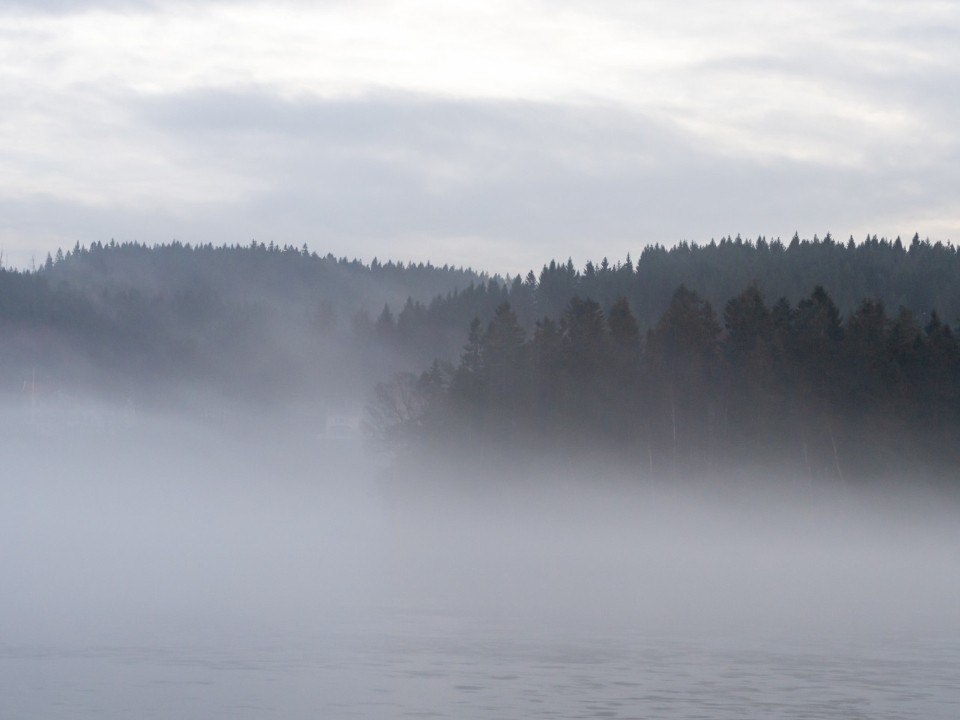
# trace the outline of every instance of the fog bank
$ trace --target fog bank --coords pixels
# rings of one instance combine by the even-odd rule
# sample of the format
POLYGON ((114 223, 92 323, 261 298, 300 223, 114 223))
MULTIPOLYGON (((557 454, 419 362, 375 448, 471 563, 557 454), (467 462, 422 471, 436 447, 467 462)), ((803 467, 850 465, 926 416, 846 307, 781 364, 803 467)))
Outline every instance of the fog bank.
POLYGON ((109 433, 80 429, 57 436, 7 428, 10 442, 2 484, 0 636, 12 644, 86 643, 137 644, 301 636, 347 627, 404 622, 523 628, 523 632, 556 636, 600 634, 719 637, 831 635, 886 636, 957 634, 960 627, 953 602, 960 592, 960 532, 955 505, 939 496, 908 491, 861 493, 848 489, 802 488, 777 493, 734 483, 713 488, 644 484, 589 464, 569 469, 564 477, 526 465, 521 478, 497 475, 482 491, 458 478, 402 478, 390 459, 349 438, 331 439, 305 429, 261 424, 248 434, 170 417, 138 419, 134 426, 109 433))

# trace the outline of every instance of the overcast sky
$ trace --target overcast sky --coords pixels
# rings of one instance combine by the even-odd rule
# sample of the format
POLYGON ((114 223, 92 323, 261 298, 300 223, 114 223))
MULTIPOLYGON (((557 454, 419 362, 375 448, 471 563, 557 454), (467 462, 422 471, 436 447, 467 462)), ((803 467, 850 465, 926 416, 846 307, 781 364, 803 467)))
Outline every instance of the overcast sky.
POLYGON ((920 235, 943 241, 960 239, 960 2, 920 0, 619 1, 437 0, 291 2, 101 0, 3 0, 0 9, 0 242, 7 265, 28 266, 59 246, 110 240, 287 243, 350 257, 450 262, 492 271, 522 272, 551 258, 620 259, 652 242, 708 241, 729 234, 779 236, 920 235))

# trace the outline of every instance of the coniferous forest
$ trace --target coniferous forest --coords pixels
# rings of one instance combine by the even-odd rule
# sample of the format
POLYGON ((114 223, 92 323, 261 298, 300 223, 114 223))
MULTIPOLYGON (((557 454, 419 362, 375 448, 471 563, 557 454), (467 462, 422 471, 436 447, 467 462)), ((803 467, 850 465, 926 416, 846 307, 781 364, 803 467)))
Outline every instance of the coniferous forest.
POLYGON ((397 442, 463 445, 465 438, 475 447, 581 455, 588 452, 628 461, 649 477, 700 476, 747 467, 758 470, 783 469, 814 479, 846 480, 909 471, 952 473, 960 460, 960 351, 954 333, 933 311, 924 326, 904 307, 891 317, 881 304, 868 299, 845 317, 820 285, 794 306, 783 298, 770 306, 754 284, 727 301, 720 315, 698 294, 681 285, 657 323, 643 334, 627 301, 621 297, 606 313, 596 301, 574 296, 558 318, 544 317, 528 335, 506 301, 486 325, 475 319, 458 364, 438 363, 418 376, 406 373, 378 386, 378 419, 397 442))
POLYGON ((809 240, 725 239, 705 245, 647 246, 635 261, 549 262, 537 273, 507 278, 449 266, 352 260, 256 242, 230 247, 99 243, 58 253, 34 270, 0 270, 0 387, 8 400, 29 393, 94 394, 140 405, 186 404, 209 394, 272 407, 290 403, 367 407, 375 435, 407 450, 446 444, 604 453, 658 475, 710 473, 733 467, 775 465, 812 477, 841 480, 921 468, 950 474, 960 458, 960 351, 956 337, 960 308, 960 256, 954 246, 914 238, 908 243, 875 238, 839 243, 828 236, 809 240))

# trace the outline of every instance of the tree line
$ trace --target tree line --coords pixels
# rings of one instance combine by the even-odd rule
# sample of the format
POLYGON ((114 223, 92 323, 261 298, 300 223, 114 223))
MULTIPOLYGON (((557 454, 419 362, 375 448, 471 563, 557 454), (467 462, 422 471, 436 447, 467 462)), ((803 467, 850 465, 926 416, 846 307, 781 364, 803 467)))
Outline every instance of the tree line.
POLYGON ((626 297, 617 299, 606 312, 597 301, 574 294, 557 318, 542 317, 528 333, 509 301, 501 302, 488 324, 474 318, 458 363, 438 362, 418 376, 406 373, 378 386, 371 410, 372 423, 385 437, 412 447, 433 447, 435 443, 506 449, 537 449, 547 452, 599 452, 632 462, 639 472, 653 476, 698 475, 746 466, 789 468, 812 479, 846 482, 859 477, 913 469, 953 471, 960 458, 960 351, 955 332, 932 311, 923 323, 906 307, 890 315, 881 301, 865 300, 844 316, 822 285, 795 304, 783 297, 771 306, 755 283, 727 300, 719 317, 711 303, 683 285, 676 290, 662 316, 644 333, 626 297))
POLYGON ((472 317, 488 322, 502 302, 509 302, 521 325, 531 333, 538 318, 559 317, 572 296, 591 297, 607 313, 618 298, 626 298, 642 332, 652 327, 669 307, 675 288, 684 285, 717 308, 751 283, 770 297, 784 297, 795 306, 817 285, 824 287, 842 314, 854 312, 863 298, 870 298, 893 310, 903 306, 913 311, 919 323, 926 324, 931 308, 937 308, 946 323, 960 322, 960 254, 955 246, 914 237, 908 242, 869 236, 856 243, 852 237, 841 243, 828 234, 823 237, 780 239, 728 237, 702 244, 682 242, 669 248, 658 244, 646 246, 634 261, 629 254, 624 261, 609 262, 606 258, 577 267, 572 260, 551 260, 538 271, 506 278, 495 276, 437 295, 428 301, 411 298, 380 313, 371 333, 385 339, 397 347, 416 349, 426 364, 433 357, 455 360, 472 317))
MULTIPOLYGON (((457 364, 475 317, 483 332, 507 302, 527 343, 542 334, 548 348, 574 297, 591 299, 607 324, 622 314, 618 302, 625 301, 647 353, 647 337, 671 306, 676 287, 683 286, 716 309, 752 283, 761 295, 785 298, 793 313, 806 299, 811 287, 822 286, 847 324, 865 296, 889 310, 906 307, 924 339, 934 306, 941 312, 938 323, 954 326, 960 316, 960 256, 954 246, 915 238, 907 243, 869 237, 859 243, 835 241, 828 235, 823 238, 780 240, 727 238, 704 245, 648 246, 635 260, 588 262, 579 269, 571 261, 549 261, 539 272, 508 278, 445 265, 351 260, 293 247, 258 242, 229 246, 101 242, 57 252, 35 270, 22 271, 0 268, 0 394, 18 394, 26 379, 36 377, 39 384, 170 400, 173 388, 193 386, 228 396, 282 404, 286 401, 355 403, 374 383, 396 371, 426 367, 432 360, 457 364)), ((559 372, 558 393, 575 393, 559 372)), ((896 311, 883 322, 897 323, 896 311)))

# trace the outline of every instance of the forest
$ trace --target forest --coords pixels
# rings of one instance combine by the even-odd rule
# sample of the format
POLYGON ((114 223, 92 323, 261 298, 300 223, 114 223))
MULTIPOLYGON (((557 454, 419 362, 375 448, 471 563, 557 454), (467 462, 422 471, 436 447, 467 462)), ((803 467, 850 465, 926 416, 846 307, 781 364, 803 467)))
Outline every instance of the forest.
POLYGON ((228 246, 99 242, 55 253, 34 270, 0 269, 0 393, 8 400, 39 393, 101 397, 142 407, 190 408, 215 397, 281 409, 293 404, 358 412, 366 405, 374 435, 398 448, 426 447, 432 443, 537 447, 547 452, 592 449, 622 458, 644 472, 702 474, 745 462, 787 464, 809 477, 846 480, 915 463, 947 471, 957 463, 960 372, 956 337, 960 306, 960 254, 952 244, 868 238, 838 242, 828 235, 791 241, 727 238, 701 245, 647 246, 634 261, 549 261, 540 271, 509 277, 446 265, 352 260, 269 243, 228 246))
POLYGON ((606 314, 595 300, 574 296, 558 318, 544 317, 528 335, 508 302, 502 303, 486 326, 475 318, 458 364, 436 362, 423 374, 401 374, 378 386, 373 411, 374 424, 389 442, 430 452, 439 445, 463 450, 535 452, 550 456, 617 458, 649 477, 704 477, 735 469, 788 469, 811 480, 847 481, 910 470, 952 476, 960 458, 960 351, 954 331, 933 311, 923 326, 906 307, 889 316, 882 303, 866 299, 844 318, 821 285, 794 306, 783 297, 770 307, 755 284, 749 286, 726 303, 720 316, 696 293, 681 285, 657 323, 643 334, 627 300, 619 298, 606 314))
POLYGON ((466 269, 420 263, 364 262, 264 243, 219 247, 173 243, 157 246, 111 242, 59 251, 34 271, 0 269, 0 394, 18 395, 25 381, 37 378, 37 385, 60 394, 95 394, 135 399, 138 404, 188 405, 200 397, 234 398, 260 405, 282 405, 293 400, 344 403, 365 392, 375 378, 413 363, 400 352, 380 352, 376 345, 372 312, 382 306, 425 301, 472 283, 486 283, 486 276, 466 269))

